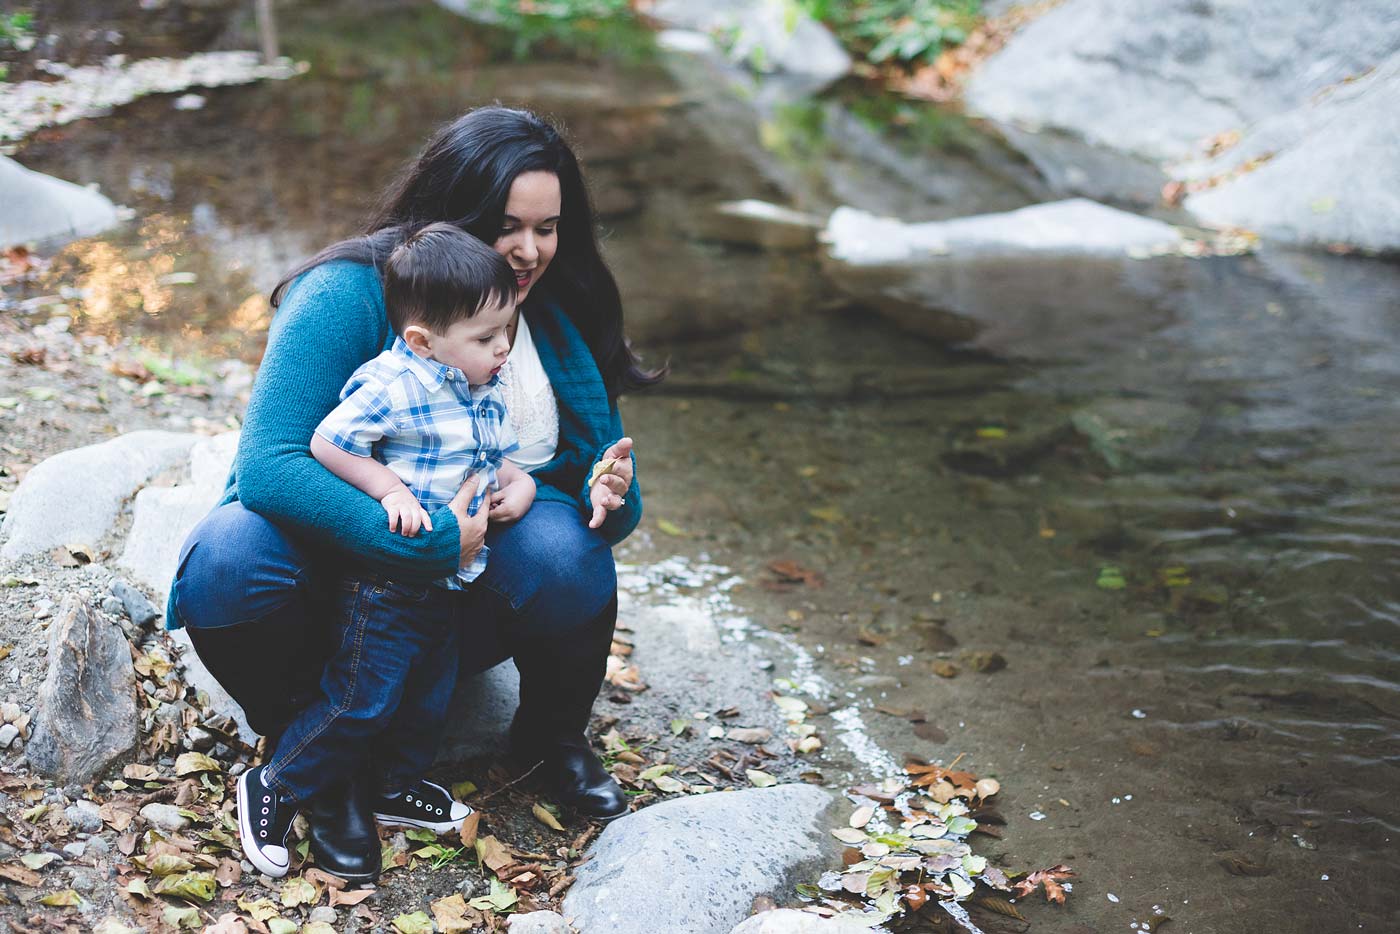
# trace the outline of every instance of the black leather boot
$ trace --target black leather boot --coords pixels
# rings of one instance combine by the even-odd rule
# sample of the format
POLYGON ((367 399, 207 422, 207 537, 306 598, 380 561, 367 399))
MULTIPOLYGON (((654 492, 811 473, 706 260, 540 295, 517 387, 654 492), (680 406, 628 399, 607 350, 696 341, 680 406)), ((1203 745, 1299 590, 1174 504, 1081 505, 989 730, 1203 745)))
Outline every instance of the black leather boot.
POLYGON ((370 785, 366 775, 355 774, 345 781, 336 784, 314 797, 308 809, 310 849, 317 866, 325 871, 354 883, 373 883, 379 877, 381 864, 381 847, 371 806, 372 796, 370 785))
POLYGON ((514 660, 520 672, 520 704, 510 730, 511 752, 521 765, 532 768, 557 803, 595 820, 610 820, 629 812, 628 796, 598 760, 586 736, 588 721, 605 673, 617 611, 616 595, 599 614, 567 636, 535 641, 519 647, 514 660))

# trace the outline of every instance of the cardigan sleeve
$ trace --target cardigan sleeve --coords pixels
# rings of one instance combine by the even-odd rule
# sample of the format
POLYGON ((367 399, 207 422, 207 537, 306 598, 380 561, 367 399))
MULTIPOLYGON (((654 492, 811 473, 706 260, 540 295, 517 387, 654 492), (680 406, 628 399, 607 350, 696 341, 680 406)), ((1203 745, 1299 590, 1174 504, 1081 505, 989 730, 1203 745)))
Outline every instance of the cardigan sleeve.
POLYGON ((381 506, 371 497, 330 473, 310 456, 310 442, 317 425, 336 406, 343 386, 359 365, 379 354, 388 331, 377 274, 372 267, 343 261, 324 264, 309 271, 292 285, 275 318, 247 411, 235 463, 238 499, 248 508, 324 544, 352 554, 381 569, 415 580, 437 579, 455 574, 459 557, 459 527, 447 506, 432 512, 433 531, 409 538, 390 532, 381 506))

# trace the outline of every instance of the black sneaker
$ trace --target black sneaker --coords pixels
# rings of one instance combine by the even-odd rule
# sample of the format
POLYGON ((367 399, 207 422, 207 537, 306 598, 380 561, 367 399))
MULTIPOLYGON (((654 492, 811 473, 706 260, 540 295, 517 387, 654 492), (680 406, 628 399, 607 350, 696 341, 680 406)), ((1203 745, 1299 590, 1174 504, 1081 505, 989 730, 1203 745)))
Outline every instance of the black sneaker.
POLYGON ((457 829, 463 819, 473 813, 473 808, 452 798, 447 789, 421 778, 402 793, 394 797, 378 796, 374 802, 374 816, 382 824, 394 826, 407 826, 425 828, 438 833, 445 833, 457 829))
POLYGON ((239 777, 237 789, 237 805, 241 845, 244 855, 259 871, 273 877, 283 877, 288 871, 290 863, 286 840, 298 810, 295 803, 283 798, 273 789, 264 784, 262 778, 266 765, 247 770, 239 777))

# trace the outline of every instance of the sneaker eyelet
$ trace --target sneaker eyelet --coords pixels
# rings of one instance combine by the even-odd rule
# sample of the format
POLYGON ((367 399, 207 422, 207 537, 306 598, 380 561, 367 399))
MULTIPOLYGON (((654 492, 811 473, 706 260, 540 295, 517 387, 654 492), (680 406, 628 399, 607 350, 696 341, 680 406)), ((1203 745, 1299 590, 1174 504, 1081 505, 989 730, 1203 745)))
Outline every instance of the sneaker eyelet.
POLYGON ((265 818, 260 821, 260 825, 264 827, 268 826, 268 820, 265 818))

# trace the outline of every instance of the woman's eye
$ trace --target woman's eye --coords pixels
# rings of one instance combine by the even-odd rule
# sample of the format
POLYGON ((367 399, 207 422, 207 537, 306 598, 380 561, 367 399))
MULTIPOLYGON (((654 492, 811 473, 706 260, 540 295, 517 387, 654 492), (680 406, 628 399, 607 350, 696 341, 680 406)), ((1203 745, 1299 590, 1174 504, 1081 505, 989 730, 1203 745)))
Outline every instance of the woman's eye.
POLYGON ((549 227, 545 228, 538 228, 538 233, 542 236, 548 236, 552 235, 555 231, 555 227, 549 227))

